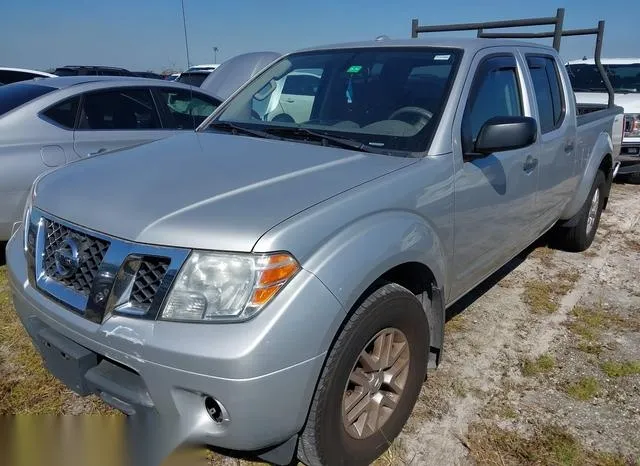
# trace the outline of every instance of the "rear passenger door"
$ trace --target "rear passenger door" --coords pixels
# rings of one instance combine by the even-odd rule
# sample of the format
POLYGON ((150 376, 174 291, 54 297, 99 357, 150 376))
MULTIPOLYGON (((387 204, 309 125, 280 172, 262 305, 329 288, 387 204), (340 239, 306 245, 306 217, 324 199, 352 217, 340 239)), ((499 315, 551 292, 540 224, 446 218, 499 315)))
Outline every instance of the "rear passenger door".
POLYGON ((539 159, 538 191, 536 201, 537 229, 546 229, 553 224, 569 201, 577 183, 576 148, 576 115, 568 115, 570 107, 568 99, 572 91, 563 86, 559 69, 560 65, 552 55, 535 52, 525 52, 526 64, 534 92, 534 106, 539 124, 539 138, 541 145, 539 159))
POLYGON ((119 88, 85 93, 82 97, 78 124, 74 132, 74 150, 81 157, 97 155, 105 151, 137 145, 168 137, 176 132, 163 128, 160 116, 150 89, 143 87, 119 88))
POLYGON ((475 71, 474 76, 465 85, 454 122, 454 150, 456 169, 454 219, 454 273, 451 298, 455 299, 468 291, 509 260, 534 239, 530 230, 535 202, 537 167, 536 162, 538 147, 537 143, 521 149, 493 153, 486 156, 473 156, 473 146, 481 128, 490 118, 502 116, 532 116, 531 109, 523 84, 523 71, 510 48, 503 53, 494 48, 481 52, 475 57, 471 69, 475 71))

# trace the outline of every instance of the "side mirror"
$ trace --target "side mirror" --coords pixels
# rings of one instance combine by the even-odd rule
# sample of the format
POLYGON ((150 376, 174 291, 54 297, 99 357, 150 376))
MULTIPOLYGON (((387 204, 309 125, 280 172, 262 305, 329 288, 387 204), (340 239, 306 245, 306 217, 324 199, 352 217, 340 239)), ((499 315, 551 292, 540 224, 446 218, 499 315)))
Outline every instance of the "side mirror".
POLYGON ((474 151, 478 154, 487 155, 492 153, 517 149, 529 146, 535 142, 537 137, 537 123, 534 118, 521 116, 503 116, 490 118, 482 127, 479 133, 474 146, 474 151))

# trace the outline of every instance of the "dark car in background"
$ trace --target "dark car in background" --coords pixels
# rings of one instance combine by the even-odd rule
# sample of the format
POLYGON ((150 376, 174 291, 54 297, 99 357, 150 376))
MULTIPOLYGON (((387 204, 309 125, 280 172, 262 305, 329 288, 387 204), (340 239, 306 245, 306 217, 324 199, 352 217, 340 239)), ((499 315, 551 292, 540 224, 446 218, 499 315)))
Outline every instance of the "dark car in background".
POLYGON ((101 66, 67 65, 55 69, 54 74, 61 77, 70 76, 84 76, 88 75, 109 76, 127 76, 132 77, 137 75, 126 69, 117 67, 101 66))
POLYGON ((138 72, 139 71, 136 71, 132 72, 134 76, 153 79, 164 79, 166 78, 162 75, 152 72, 148 71, 144 71, 138 72))
POLYGON ((215 64, 210 64, 206 65, 198 65, 192 66, 185 71, 180 74, 176 81, 181 83, 190 85, 200 87, 204 81, 219 65, 215 64))

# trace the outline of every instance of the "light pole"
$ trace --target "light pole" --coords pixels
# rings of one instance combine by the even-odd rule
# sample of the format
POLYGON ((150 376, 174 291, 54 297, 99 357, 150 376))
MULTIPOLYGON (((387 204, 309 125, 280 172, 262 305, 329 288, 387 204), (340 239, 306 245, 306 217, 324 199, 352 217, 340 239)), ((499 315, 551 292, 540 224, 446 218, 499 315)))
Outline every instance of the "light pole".
POLYGON ((216 46, 213 47, 214 55, 214 63, 217 64, 217 53, 219 50, 220 49, 216 46))

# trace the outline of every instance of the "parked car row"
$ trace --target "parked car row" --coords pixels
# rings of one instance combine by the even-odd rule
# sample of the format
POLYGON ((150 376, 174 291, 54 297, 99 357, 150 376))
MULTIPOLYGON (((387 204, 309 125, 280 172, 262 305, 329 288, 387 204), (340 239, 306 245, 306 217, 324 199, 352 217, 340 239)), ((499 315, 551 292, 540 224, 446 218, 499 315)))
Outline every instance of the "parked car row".
POLYGON ((48 170, 91 156, 168 137, 182 131, 193 131, 234 91, 252 76, 280 54, 270 52, 255 52, 234 57, 226 62, 215 80, 210 80, 206 87, 194 87, 183 83, 129 76, 95 75, 79 75, 24 81, 0 87, 0 207, 0 242, 8 241, 14 224, 19 221, 29 188, 38 175, 48 170))
POLYGON ((568 72, 555 47, 507 40, 522 33, 485 34, 495 27, 553 25, 555 39, 587 32, 562 29, 563 9, 554 18, 438 26, 412 25, 412 39, 368 41, 312 48, 278 57, 263 69, 260 64, 268 55, 226 62, 208 76, 199 89, 154 80, 59 78, 5 86, 19 105, 0 116, 0 137, 8 138, 3 150, 32 145, 25 153, 10 158, 17 174, 34 164, 26 179, 43 170, 41 164, 62 165, 68 157, 85 159, 38 176, 29 189, 6 253, 14 308, 53 375, 81 395, 94 394, 135 419, 146 419, 145 435, 160 427, 162 441, 153 443, 155 456, 185 443, 203 443, 231 451, 249 451, 274 464, 291 464, 295 457, 309 466, 368 465, 387 449, 404 426, 422 389, 428 368, 436 368, 442 359, 446 310, 547 231, 556 245, 570 251, 584 251, 592 244, 607 203, 623 132, 623 110, 611 102, 577 106, 568 72), (421 33, 478 29, 478 39, 417 39, 421 33), (209 115, 198 106, 212 106, 206 91, 223 102, 209 115), (192 129, 199 122, 198 129, 158 140, 164 130, 192 129), (242 70, 243 85, 228 85, 242 70), (135 140, 135 147, 109 151, 135 140), (101 147, 108 152, 87 158, 101 147))
POLYGON ((209 74, 220 65, 212 64, 214 65, 198 65, 191 67, 182 73, 176 73, 166 76, 156 73, 148 71, 130 71, 124 68, 104 66, 68 65, 56 68, 52 73, 40 71, 15 68, 0 68, 0 85, 3 85, 36 78, 53 77, 82 76, 115 76, 138 77, 175 81, 176 80, 190 85, 199 86, 209 74))

